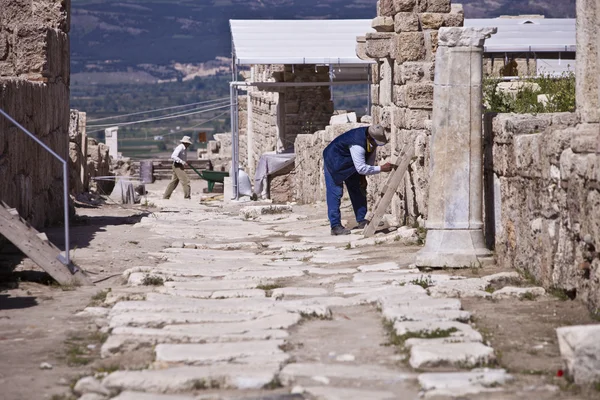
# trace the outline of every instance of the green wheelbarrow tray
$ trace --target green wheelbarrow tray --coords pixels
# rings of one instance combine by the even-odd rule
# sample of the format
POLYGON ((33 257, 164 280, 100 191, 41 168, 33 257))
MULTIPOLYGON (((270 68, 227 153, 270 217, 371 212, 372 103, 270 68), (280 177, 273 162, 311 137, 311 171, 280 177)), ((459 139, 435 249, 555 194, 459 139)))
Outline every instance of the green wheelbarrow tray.
POLYGON ((229 173, 227 172, 207 170, 199 171, 195 168, 190 165, 190 166, 194 171, 197 174, 204 180, 208 181, 208 192, 212 192, 214 188, 214 184, 218 182, 223 183, 225 177, 229 177, 229 173))

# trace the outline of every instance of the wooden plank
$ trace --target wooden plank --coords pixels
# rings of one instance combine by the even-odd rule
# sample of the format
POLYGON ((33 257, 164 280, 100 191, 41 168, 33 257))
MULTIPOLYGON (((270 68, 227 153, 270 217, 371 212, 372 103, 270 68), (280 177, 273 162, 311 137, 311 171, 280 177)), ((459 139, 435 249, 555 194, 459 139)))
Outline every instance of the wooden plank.
POLYGON ((388 180, 384 186, 386 190, 377 202, 374 209, 373 216, 369 223, 364 229, 363 234, 365 237, 369 237, 373 236, 378 226, 386 212, 390 204, 396 190, 402 181, 415 152, 413 143, 409 143, 401 152, 396 159, 401 161, 400 163, 394 171, 390 173, 388 180))
POLYGON ((45 242, 37 235, 41 234, 36 230, 23 224, 19 219, 15 219, 5 207, 0 207, 0 233, 20 250, 28 257, 56 280, 60 285, 94 285, 85 275, 80 272, 72 275, 71 271, 57 259, 60 253, 59 249, 49 242, 45 242))

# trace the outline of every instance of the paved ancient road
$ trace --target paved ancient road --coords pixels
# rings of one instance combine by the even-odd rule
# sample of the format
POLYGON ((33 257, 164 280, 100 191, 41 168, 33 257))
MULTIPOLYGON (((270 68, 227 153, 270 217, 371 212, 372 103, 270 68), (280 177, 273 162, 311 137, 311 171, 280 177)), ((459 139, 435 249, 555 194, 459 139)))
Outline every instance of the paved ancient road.
POLYGON ((373 400, 465 395, 469 398, 556 398, 549 392, 523 392, 524 388, 503 370, 495 369, 495 352, 470 322, 472 316, 461 308, 460 296, 491 297, 484 289, 490 283, 514 272, 474 278, 437 274, 429 276, 411 266, 417 247, 415 230, 403 228, 365 240, 358 234, 341 237, 331 237, 323 205, 283 207, 254 207, 255 203, 223 205, 222 201, 199 203, 176 199, 162 201, 158 192, 148 198, 162 210, 144 219, 133 228, 150 231, 158 238, 172 238, 172 246, 147 255, 162 260, 158 267, 139 266, 125 271, 126 285, 109 293, 103 307, 88 308, 81 314, 92 318, 110 334, 101 351, 105 358, 152 348, 155 361, 144 370, 120 370, 84 378, 74 387, 82 399, 155 400, 220 399, 312 399, 373 400), (492 369, 473 369, 487 366, 492 369))

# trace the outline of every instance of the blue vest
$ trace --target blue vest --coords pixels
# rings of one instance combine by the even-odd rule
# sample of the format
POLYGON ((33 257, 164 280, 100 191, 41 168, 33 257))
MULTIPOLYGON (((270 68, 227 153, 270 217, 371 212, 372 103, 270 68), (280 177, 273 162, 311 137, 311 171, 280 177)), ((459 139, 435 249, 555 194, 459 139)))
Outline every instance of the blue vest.
POLYGON ((360 127, 351 130, 337 137, 327 146, 323 152, 324 162, 325 168, 327 168, 335 183, 340 184, 351 176, 357 172, 352 159, 350 151, 350 147, 356 145, 363 147, 367 155, 366 144, 367 146, 367 133, 368 127, 360 127))

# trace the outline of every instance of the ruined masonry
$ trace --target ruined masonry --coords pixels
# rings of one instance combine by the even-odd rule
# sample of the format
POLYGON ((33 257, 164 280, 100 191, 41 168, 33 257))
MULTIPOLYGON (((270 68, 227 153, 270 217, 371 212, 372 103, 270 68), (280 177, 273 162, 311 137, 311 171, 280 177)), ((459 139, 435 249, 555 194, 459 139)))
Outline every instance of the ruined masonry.
MULTIPOLYGON (((64 159, 68 159, 69 123, 69 21, 70 1, 38 0, 29 2, 0 0, 0 107, 50 147, 64 159)), ((60 221, 63 213, 62 182, 62 164, 3 117, 0 117, 0 185, 3 189, 0 193, 0 199, 18 210, 21 216, 33 225, 39 227, 60 221)))

